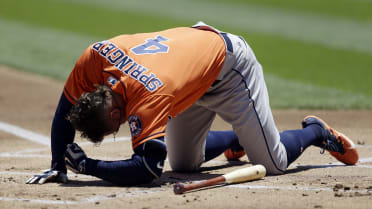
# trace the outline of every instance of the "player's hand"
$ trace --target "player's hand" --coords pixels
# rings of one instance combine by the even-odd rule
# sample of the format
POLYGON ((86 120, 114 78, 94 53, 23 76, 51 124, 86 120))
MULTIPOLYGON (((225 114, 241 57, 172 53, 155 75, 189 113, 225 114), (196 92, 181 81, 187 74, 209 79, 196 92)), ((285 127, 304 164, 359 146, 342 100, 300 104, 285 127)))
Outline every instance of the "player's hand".
POLYGON ((65 161, 67 169, 71 170, 72 172, 77 173, 84 174, 85 172, 85 164, 87 156, 86 155, 82 149, 75 143, 73 143, 67 145, 67 149, 65 153, 65 161))
POLYGON ((47 170, 44 173, 35 175, 26 181, 26 184, 43 184, 47 182, 52 182, 67 183, 68 181, 67 175, 64 173, 63 172, 51 169, 47 170))

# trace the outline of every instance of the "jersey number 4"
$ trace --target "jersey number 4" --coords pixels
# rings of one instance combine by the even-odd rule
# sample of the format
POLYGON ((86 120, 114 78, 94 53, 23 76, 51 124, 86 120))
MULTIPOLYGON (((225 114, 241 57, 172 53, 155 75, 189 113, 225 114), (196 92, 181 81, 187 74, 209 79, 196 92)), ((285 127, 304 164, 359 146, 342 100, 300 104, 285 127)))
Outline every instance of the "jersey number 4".
POLYGON ((136 46, 131 49, 132 52, 137 55, 150 54, 164 53, 168 53, 169 47, 169 46, 159 42, 165 41, 169 40, 168 39, 164 37, 159 35, 154 39, 148 39, 147 38, 146 43, 136 46))

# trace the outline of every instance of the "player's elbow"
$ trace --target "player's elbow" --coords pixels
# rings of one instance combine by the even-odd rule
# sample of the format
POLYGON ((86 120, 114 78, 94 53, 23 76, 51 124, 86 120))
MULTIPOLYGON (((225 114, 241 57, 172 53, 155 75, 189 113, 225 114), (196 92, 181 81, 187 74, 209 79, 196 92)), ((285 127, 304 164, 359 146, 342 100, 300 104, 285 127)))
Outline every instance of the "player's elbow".
POLYGON ((163 171, 164 162, 167 154, 166 146, 164 142, 163 143, 163 138, 159 138, 161 139, 153 139, 146 142, 142 144, 135 149, 135 153, 141 158, 141 164, 142 162, 144 168, 146 168, 146 173, 150 176, 147 178, 150 182, 150 178, 152 180, 160 177, 163 171))
POLYGON ((145 173, 147 173, 149 177, 146 179, 150 179, 152 180, 160 177, 163 171, 164 161, 163 159, 156 158, 142 157, 142 160, 147 172, 145 173))

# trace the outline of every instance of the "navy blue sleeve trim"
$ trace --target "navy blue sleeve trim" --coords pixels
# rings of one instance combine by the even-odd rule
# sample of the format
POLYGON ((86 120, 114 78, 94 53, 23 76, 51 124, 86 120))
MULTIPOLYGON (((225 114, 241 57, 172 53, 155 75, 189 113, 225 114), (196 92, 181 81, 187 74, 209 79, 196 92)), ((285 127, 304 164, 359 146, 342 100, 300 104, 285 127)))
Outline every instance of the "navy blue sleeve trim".
POLYGON ((51 146, 52 158, 51 167, 57 170, 61 171, 66 172, 66 169, 64 159, 64 155, 67 145, 73 142, 75 134, 75 130, 70 123, 66 118, 70 111, 72 104, 68 100, 62 92, 54 117, 52 124, 51 133, 51 146))
POLYGON ((220 33, 224 40, 225 40, 227 49, 232 53, 233 53, 233 47, 232 43, 230 39, 226 33, 220 33))

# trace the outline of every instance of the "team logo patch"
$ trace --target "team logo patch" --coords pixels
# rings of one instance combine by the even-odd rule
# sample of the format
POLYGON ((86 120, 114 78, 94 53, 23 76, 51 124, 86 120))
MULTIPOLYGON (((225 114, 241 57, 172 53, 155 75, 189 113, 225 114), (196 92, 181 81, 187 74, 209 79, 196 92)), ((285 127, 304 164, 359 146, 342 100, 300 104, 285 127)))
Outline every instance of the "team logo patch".
POLYGON ((109 84, 114 85, 116 85, 114 84, 118 81, 116 79, 111 76, 110 76, 107 81, 109 84))
POLYGON ((130 117, 129 115, 128 122, 130 129, 132 137, 135 137, 139 135, 142 131, 142 124, 139 118, 135 115, 131 115, 130 117))

